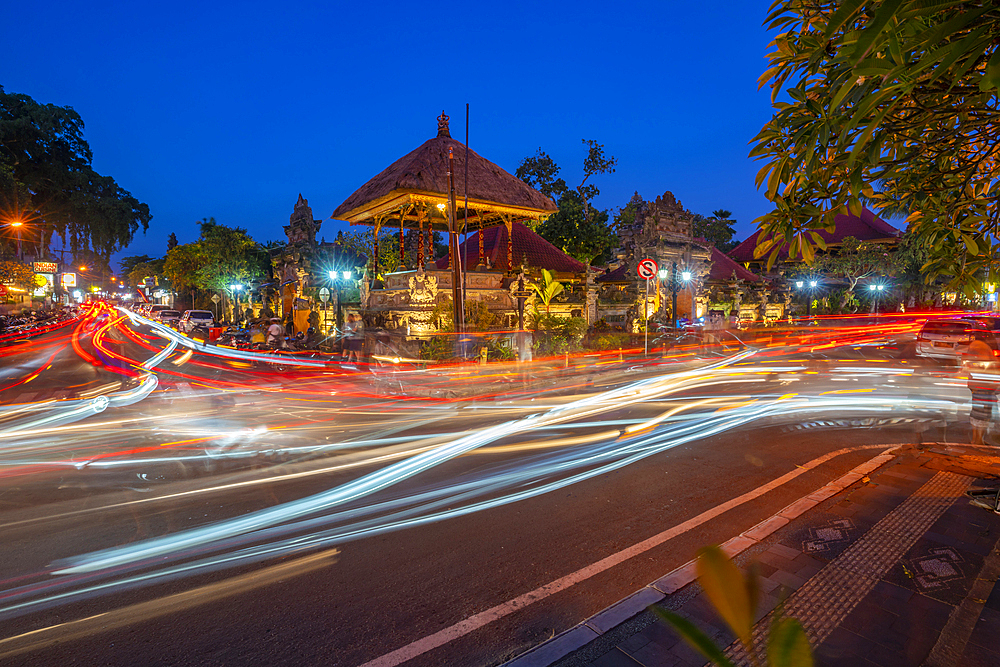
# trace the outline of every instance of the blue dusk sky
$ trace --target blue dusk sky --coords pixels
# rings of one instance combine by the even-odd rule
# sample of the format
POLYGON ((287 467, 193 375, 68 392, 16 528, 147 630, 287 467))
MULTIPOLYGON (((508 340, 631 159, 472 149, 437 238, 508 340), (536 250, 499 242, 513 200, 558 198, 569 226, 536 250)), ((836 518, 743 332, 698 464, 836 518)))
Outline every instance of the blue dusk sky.
MULTIPOLYGON (((750 140, 771 115, 768 89, 756 89, 770 38, 762 25, 770 0, 717 3, 666 0, 659 2, 385 2, 188 3, 8 2, 0 29, 4 50, 0 82, 7 92, 27 94, 39 102, 71 106, 82 116, 95 167, 151 207, 152 225, 123 254, 163 255, 171 231, 183 243, 195 240, 203 216, 246 228, 259 241, 280 239, 299 192, 309 200, 316 218, 327 220, 335 208, 368 179, 436 133, 436 115, 448 112, 454 138, 465 139, 465 103, 471 104, 470 148, 510 172, 539 146, 556 160, 571 186, 582 179, 583 139, 596 139, 619 161, 616 173, 597 177, 599 208, 623 207, 635 190, 648 200, 669 190, 692 212, 707 214, 720 207, 733 211, 741 241, 753 230, 752 220, 770 209, 752 181, 759 166, 747 157, 750 140)), ((342 223, 326 222, 320 234, 331 240, 342 223)))

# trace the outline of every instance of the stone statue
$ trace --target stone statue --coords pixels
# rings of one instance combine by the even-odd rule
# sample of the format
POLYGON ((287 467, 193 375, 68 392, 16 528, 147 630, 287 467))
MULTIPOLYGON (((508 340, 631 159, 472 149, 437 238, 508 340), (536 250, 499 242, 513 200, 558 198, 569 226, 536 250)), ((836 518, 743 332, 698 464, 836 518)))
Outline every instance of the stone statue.
POLYGON ((449 123, 450 118, 445 113, 443 109, 441 116, 439 116, 437 120, 438 124, 438 137, 446 137, 450 138, 449 123))
POLYGON ((438 292, 438 279, 432 275, 427 275, 422 267, 418 267, 417 272, 408 279, 408 289, 409 300, 411 304, 421 305, 434 303, 438 292))

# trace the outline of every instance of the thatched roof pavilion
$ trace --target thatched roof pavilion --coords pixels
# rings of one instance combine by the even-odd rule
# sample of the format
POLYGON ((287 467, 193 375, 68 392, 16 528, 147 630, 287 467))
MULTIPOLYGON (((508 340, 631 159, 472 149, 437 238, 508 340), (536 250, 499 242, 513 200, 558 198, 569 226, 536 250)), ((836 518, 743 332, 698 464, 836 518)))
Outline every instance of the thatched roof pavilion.
MULTIPOLYGON (((456 220, 464 223, 465 171, 466 146, 450 136, 447 115, 441 114, 437 136, 395 161, 349 196, 333 213, 332 218, 356 224, 380 225, 402 220, 405 228, 415 228, 419 217, 423 217, 437 231, 447 231, 447 220, 441 210, 449 201, 449 148, 452 153, 454 190, 457 205, 456 220)), ((469 149, 469 227, 474 228, 502 223, 507 219, 544 219, 557 210, 555 203, 522 181, 469 149)))

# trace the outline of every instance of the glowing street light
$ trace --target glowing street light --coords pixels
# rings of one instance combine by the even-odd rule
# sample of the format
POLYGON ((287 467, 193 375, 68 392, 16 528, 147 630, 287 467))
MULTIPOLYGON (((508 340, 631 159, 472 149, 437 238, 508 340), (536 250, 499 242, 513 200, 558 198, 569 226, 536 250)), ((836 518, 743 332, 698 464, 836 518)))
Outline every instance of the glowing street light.
POLYGON ((811 306, 813 293, 818 286, 818 280, 814 279, 809 279, 808 282, 801 280, 795 280, 795 286, 797 290, 801 290, 805 287, 807 302, 807 318, 811 316, 811 306))
POLYGON ((689 271, 684 271, 681 273, 681 277, 684 282, 689 282, 692 278, 692 273, 689 271))
POLYGON ((18 257, 19 261, 23 262, 23 258, 21 238, 21 227, 23 227, 25 223, 20 220, 15 220, 8 223, 8 225, 16 230, 17 244, 18 257))

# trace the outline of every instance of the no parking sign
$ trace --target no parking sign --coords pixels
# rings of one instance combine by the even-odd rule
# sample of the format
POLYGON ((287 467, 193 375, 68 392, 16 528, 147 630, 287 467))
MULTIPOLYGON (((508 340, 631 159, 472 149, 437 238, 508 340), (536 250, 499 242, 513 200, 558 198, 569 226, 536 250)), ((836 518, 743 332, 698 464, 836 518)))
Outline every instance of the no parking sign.
POLYGON ((637 269, 638 274, 642 279, 651 280, 656 275, 658 267, 657 263, 652 259, 647 258, 639 262, 637 269))

